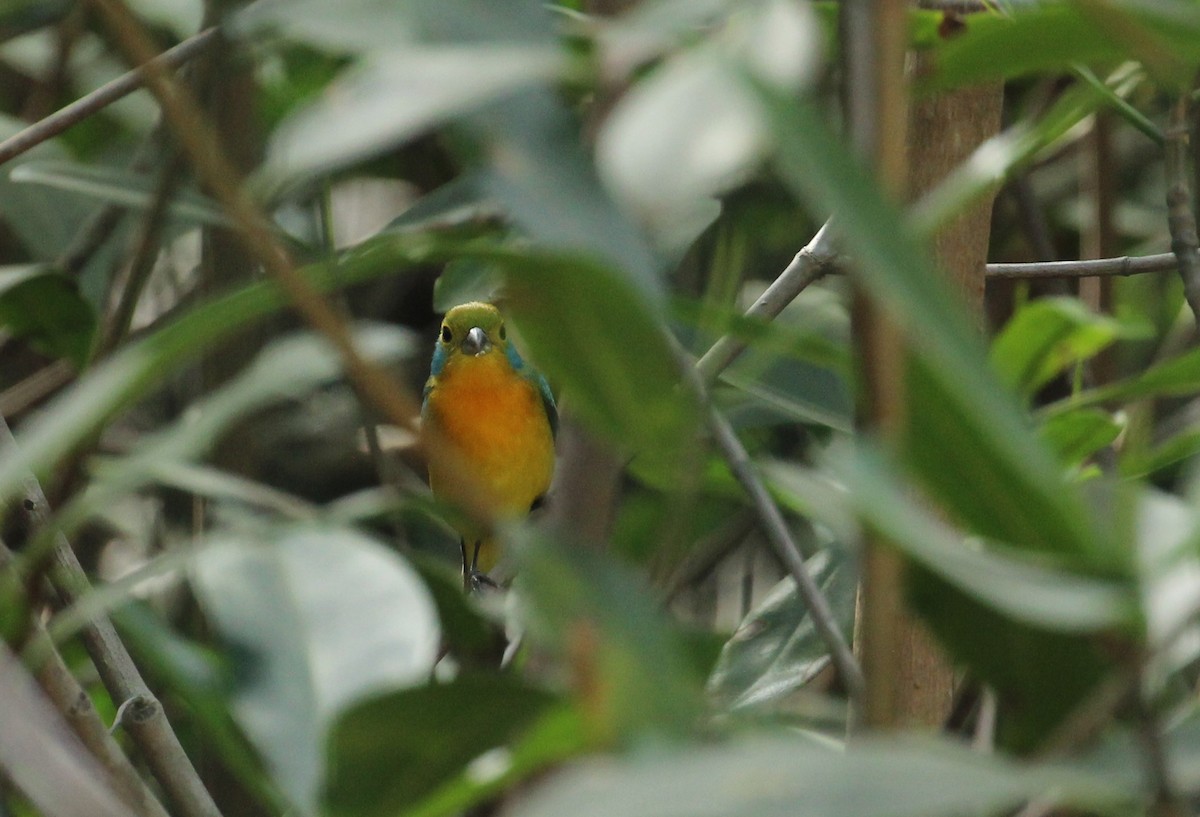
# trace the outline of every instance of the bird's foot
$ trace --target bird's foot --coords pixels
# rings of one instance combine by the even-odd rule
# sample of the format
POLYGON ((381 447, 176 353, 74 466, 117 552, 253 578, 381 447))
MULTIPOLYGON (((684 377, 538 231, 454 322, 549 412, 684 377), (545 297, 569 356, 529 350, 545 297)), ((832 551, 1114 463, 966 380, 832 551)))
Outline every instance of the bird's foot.
POLYGON ((500 585, 487 574, 473 567, 464 572, 464 588, 467 593, 476 593, 483 592, 484 588, 495 590, 500 590, 500 585))

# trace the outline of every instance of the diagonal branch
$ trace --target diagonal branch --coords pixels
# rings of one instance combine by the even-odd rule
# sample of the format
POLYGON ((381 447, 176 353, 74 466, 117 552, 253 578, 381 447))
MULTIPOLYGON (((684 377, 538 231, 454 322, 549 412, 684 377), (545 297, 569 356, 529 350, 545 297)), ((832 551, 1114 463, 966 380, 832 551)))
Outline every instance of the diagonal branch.
MULTIPOLYGON (((135 715, 125 720, 125 727, 143 754, 153 773, 183 817, 220 817, 220 813, 187 756, 166 717, 161 704, 150 690, 109 620, 103 616, 97 616, 83 629, 84 644, 114 702, 121 706, 130 701, 136 702, 135 715)), ((92 588, 66 537, 59 533, 55 537, 54 566, 50 572, 51 581, 63 606, 73 605, 92 588)), ((24 506, 35 524, 45 525, 47 521, 47 501, 40 485, 31 473, 28 481, 24 506)), ((17 444, 4 418, 0 415, 0 451, 11 456, 17 444)))
POLYGON ((0 143, 0 165, 5 163, 58 135, 101 110, 142 87, 149 72, 153 70, 163 71, 179 67, 210 46, 217 36, 217 28, 208 28, 187 39, 155 58, 154 66, 143 66, 124 74, 0 143))
POLYGON ((810 572, 781 512, 754 467, 749 455, 726 418, 710 401, 698 367, 681 349, 679 355, 684 378, 702 407, 708 427, 721 454, 734 476, 750 498, 762 529, 770 544, 796 584, 799 593, 813 620, 815 628, 830 651, 831 658, 853 701, 861 701, 865 688, 863 674, 827 600, 810 572))
MULTIPOLYGON (((833 245, 831 221, 827 221, 806 246, 799 251, 790 263, 745 314, 746 318, 768 320, 775 318, 807 287, 828 272, 837 255, 833 245)), ((697 370, 704 382, 710 384, 745 350, 747 342, 730 334, 722 337, 704 354, 697 364, 697 370)))

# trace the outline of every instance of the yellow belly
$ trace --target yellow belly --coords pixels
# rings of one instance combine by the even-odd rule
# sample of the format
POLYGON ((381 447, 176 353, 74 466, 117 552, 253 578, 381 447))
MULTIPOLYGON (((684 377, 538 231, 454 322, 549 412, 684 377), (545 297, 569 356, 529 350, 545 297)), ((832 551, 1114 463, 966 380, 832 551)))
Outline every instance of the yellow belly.
MULTIPOLYGON (((428 400, 425 421, 430 427, 429 474, 432 491, 439 500, 485 511, 498 521, 526 514, 534 500, 548 491, 554 468, 553 437, 540 392, 532 383, 514 374, 502 355, 490 355, 451 361, 440 374, 428 400)), ((469 544, 487 537, 487 532, 476 525, 464 524, 460 531, 469 544)), ((488 571, 499 554, 484 551, 480 557, 479 569, 488 571)))

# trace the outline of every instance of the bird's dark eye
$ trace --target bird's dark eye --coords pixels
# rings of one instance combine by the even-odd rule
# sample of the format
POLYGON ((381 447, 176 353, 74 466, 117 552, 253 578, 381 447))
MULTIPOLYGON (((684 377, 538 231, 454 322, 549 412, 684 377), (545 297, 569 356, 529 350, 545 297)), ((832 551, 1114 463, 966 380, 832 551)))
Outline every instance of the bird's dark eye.
POLYGON ((441 340, 445 343, 449 343, 452 341, 453 335, 452 331, 449 326, 442 325, 441 334, 441 340))
POLYGON ((502 341, 506 340, 506 328, 502 323, 499 329, 499 337, 502 341))

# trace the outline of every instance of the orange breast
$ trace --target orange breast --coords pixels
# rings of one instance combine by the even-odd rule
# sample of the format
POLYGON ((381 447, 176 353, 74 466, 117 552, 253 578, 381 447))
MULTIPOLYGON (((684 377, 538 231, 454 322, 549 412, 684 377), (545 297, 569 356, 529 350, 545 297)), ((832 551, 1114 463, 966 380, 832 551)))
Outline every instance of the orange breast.
POLYGON ((498 516, 514 516, 527 512, 532 502, 548 490, 554 467, 553 437, 539 391, 533 384, 515 374, 502 354, 494 353, 477 358, 456 358, 448 361, 430 395, 426 422, 435 425, 444 444, 454 449, 445 456, 431 450, 429 467, 431 486, 436 496, 449 502, 461 501, 462 491, 471 491, 498 516), (458 477, 452 464, 456 460, 466 466, 473 478, 470 485, 458 477))

